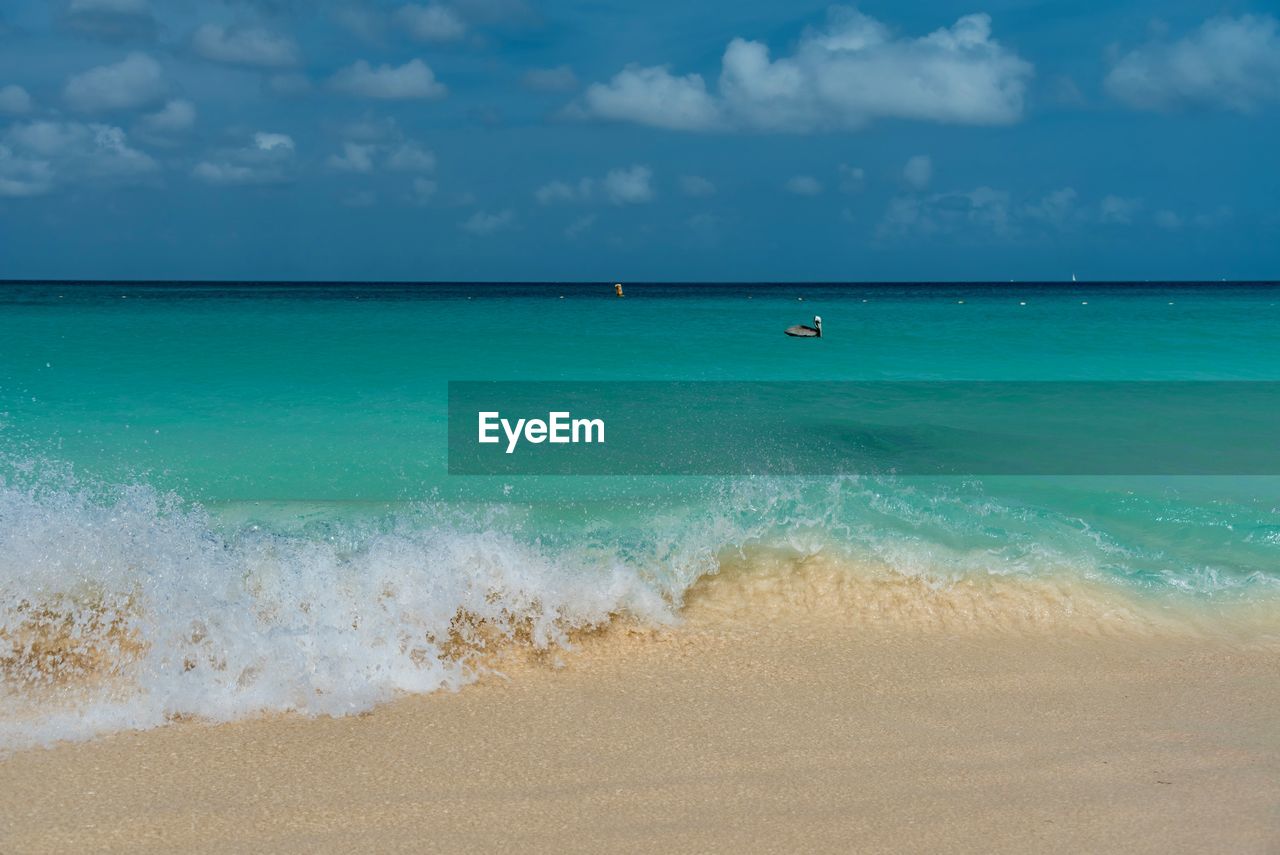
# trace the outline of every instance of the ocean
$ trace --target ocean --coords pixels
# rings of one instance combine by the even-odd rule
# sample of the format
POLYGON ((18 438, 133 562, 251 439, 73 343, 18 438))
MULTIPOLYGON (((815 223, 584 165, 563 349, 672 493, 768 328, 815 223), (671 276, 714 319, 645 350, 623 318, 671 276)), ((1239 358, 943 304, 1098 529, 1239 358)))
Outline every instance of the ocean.
POLYGON ((1280 478, 1273 473, 1035 475, 449 475, 447 389, 449 381, 1280 381, 1280 283, 626 284, 626 299, 615 299, 612 284, 0 283, 0 744, 9 748, 160 725, 181 717, 226 721, 276 710, 341 716, 402 695, 457 688, 477 679, 482 660, 466 653, 499 643, 546 647, 571 644, 575 633, 623 620, 660 627, 681 624, 689 598, 722 581, 711 611, 731 620, 769 619, 781 609, 808 609, 813 619, 846 621, 850 634, 888 625, 902 631, 1198 632, 1252 644, 1280 639, 1280 478), (788 339, 782 329, 823 316, 822 340, 788 339))

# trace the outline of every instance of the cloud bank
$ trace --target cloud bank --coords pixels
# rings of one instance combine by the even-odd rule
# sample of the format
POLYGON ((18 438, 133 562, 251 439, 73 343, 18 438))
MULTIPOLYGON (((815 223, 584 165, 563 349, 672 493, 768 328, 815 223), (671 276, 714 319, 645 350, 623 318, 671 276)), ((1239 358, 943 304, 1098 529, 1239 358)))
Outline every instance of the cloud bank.
POLYGON ((289 135, 275 132, 255 132, 244 147, 222 151, 214 157, 198 163, 192 171, 192 176, 208 184, 223 186, 280 184, 289 181, 295 158, 295 142, 289 135))
POLYGON ((896 38, 885 25, 850 8, 834 7, 824 28, 806 30, 791 54, 773 59, 766 44, 737 37, 725 49, 715 93, 698 74, 676 75, 666 66, 628 66, 606 83, 594 83, 568 111, 571 116, 634 123, 685 131, 749 129, 776 132, 806 132, 824 129, 856 129, 880 118, 980 125, 1012 124, 1022 118, 1026 86, 1033 73, 1032 65, 992 38, 990 16, 980 13, 960 18, 954 25, 918 38, 896 38))
POLYGON ((1036 198, 1015 205, 1014 193, 987 186, 981 186, 969 191, 902 195, 891 199, 876 232, 879 240, 950 235, 971 238, 985 236, 1004 239, 1052 236, 1056 239, 1062 234, 1084 227, 1119 230, 1151 227, 1170 232, 1190 227, 1209 229, 1221 226, 1230 221, 1233 211, 1225 206, 1190 217, 1163 207, 1148 215, 1142 199, 1108 193, 1093 203, 1082 202, 1080 194, 1072 187, 1063 187, 1036 198))
POLYGON ((510 208, 497 213, 478 211, 460 224, 461 228, 468 233, 479 236, 487 236, 514 226, 515 214, 510 208))
POLYGON ((330 156, 327 161, 328 167, 341 171, 360 173, 370 173, 380 167, 391 171, 415 173, 429 173, 434 171, 436 166, 436 155, 413 141, 406 141, 393 145, 371 142, 345 141, 341 153, 330 156))
POLYGON ((148 133, 155 136, 178 134, 188 131, 194 126, 197 114, 194 106, 190 101, 183 99, 175 99, 170 101, 159 111, 143 116, 139 125, 148 133))
POLYGON ((215 24, 205 24, 197 28, 192 38, 192 48, 200 56, 211 61, 232 65, 268 68, 288 68, 298 65, 302 56, 298 45, 292 38, 273 34, 261 28, 228 28, 215 24))
POLYGON ((436 80, 433 72, 421 59, 413 59, 398 67, 385 64, 375 67, 362 59, 336 73, 330 82, 336 90, 353 96, 384 100, 439 99, 447 93, 447 88, 436 80))
POLYGON ((652 186, 653 171, 650 167, 637 164, 629 167, 612 169, 601 179, 584 178, 575 183, 556 180, 543 185, 536 190, 534 196, 543 205, 566 202, 587 202, 599 196, 616 205, 638 204, 651 201, 657 196, 652 186))
POLYGON ((130 183, 157 172, 159 166, 154 159, 129 144, 126 134, 121 128, 106 124, 40 120, 12 125, 0 140, 0 196, 16 197, 44 195, 61 184, 74 185, 90 182, 130 183))
POLYGON ((807 196, 811 197, 820 195, 823 191, 823 185, 815 178, 808 175, 796 175, 789 179, 784 186, 789 193, 800 196, 807 196))
POLYGON ((32 104, 32 100, 28 92, 22 87, 15 84, 0 87, 0 113, 21 114, 30 111, 32 104))
POLYGON ((410 37, 422 42, 447 42, 460 40, 466 33, 466 24, 458 13, 450 7, 434 3, 425 6, 417 5, 405 5, 396 11, 394 18, 410 37))
POLYGON ((94 113, 133 109, 159 101, 168 89, 159 62, 144 54, 134 52, 120 62, 96 67, 70 77, 65 85, 63 95, 69 106, 81 112, 94 113))
POLYGON ((1105 80, 1105 87, 1112 96, 1136 109, 1165 111, 1188 106, 1213 107, 1242 112, 1251 112, 1266 104, 1280 102, 1280 25, 1275 17, 1245 15, 1238 17, 1219 17, 1208 20, 1190 34, 1174 42, 1154 41, 1119 56, 1105 80))
POLYGON ((704 177, 696 175, 685 175, 680 177, 679 181, 681 192, 686 196, 694 198, 705 198, 715 195, 716 189, 714 183, 704 177))
POLYGON ((911 186, 916 189, 921 190, 927 187, 932 179, 933 167, 931 158, 927 155, 917 155, 908 159, 903 168, 903 178, 911 186))

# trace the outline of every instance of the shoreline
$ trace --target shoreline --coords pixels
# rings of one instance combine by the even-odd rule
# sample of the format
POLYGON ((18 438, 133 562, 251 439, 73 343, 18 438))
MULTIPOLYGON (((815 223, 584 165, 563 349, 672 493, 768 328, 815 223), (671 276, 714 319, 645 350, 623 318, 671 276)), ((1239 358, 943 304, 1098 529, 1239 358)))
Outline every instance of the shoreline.
POLYGON ((0 761, 0 840, 6 850, 346 851, 489 851, 512 842, 534 851, 786 851, 800 847, 830 850, 1041 851, 1268 851, 1280 844, 1280 661, 1275 649, 1199 639, 1092 637, 1059 632, 969 634, 896 628, 861 631, 849 623, 793 617, 759 621, 691 621, 683 627, 653 631, 619 626, 581 639, 571 653, 527 658, 456 693, 410 696, 344 719, 278 715, 220 725, 191 722, 14 754, 0 761))

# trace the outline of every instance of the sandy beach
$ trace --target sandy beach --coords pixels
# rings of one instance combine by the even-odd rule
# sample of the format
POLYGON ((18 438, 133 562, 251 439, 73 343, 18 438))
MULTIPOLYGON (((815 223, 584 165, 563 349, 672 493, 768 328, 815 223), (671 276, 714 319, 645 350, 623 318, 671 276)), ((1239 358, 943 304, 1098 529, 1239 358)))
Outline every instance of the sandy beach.
POLYGON ((682 627, 657 631, 620 627, 578 641, 574 651, 517 664, 457 693, 409 697, 346 719, 280 716, 216 726, 193 722, 15 754, 0 762, 0 848, 7 852, 108 851, 493 851, 517 846, 526 851, 976 851, 1275 852, 1280 845, 1280 658, 1273 647, 1188 637, 1036 631, 957 631, 904 624, 874 628, 785 608, 754 621, 726 618, 722 591, 691 603, 682 627))
POLYGON ((1206 3, 547 2, 520 0, 0 0, 0 855, 276 853, 1105 855, 1280 855, 1280 167, 1280 0, 1206 3))

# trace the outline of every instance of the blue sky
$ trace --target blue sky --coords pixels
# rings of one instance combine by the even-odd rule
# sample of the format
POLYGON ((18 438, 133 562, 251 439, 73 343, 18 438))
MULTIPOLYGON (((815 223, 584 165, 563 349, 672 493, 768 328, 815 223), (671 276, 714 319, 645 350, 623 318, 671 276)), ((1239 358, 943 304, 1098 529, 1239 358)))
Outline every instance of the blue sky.
POLYGON ((1258 278, 1280 277, 1280 26, 1274 6, 1247 2, 866 2, 855 7, 805 2, 649 3, 470 0, 383 3, 335 0, 11 0, 0 7, 0 277, 553 280, 872 280, 1258 278))

